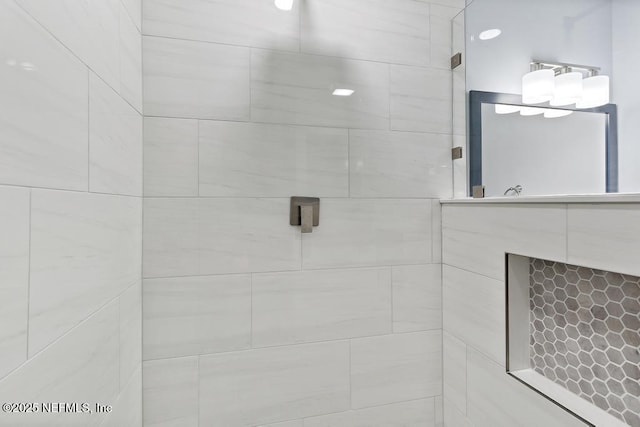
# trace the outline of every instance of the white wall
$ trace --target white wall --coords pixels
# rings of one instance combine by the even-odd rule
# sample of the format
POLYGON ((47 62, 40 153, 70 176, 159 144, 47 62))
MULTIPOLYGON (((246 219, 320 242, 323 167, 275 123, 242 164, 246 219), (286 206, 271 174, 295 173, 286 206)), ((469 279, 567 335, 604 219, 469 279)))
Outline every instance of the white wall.
POLYGON ((345 427, 380 422, 385 425, 441 425, 441 310, 439 197, 451 197, 451 74, 449 68, 452 17, 462 9, 464 1, 296 0, 292 12, 277 11, 272 0, 226 0, 222 1, 146 0, 144 4, 145 158, 144 303, 144 391, 145 425, 197 425, 252 426, 289 421, 290 426, 339 425, 345 427), (320 226, 307 236, 288 224, 290 196, 320 196, 320 226), (333 97, 332 90, 345 87, 356 90, 351 98, 333 97))
POLYGON ((142 209, 142 113, 140 2, 111 0, 96 2, 47 2, 23 0, 0 2, 0 394, 2 402, 83 402, 114 406, 111 415, 0 413, 0 424, 13 426, 90 425, 136 426, 141 424, 141 268, 142 209))
POLYGON ((606 146, 605 142, 606 118, 600 114, 578 112, 561 118, 547 119, 541 116, 522 116, 517 113, 505 115, 496 114, 492 104, 483 105, 482 123, 483 143, 482 151, 483 181, 486 197, 503 196, 506 189, 520 184, 523 188, 522 196, 558 194, 600 194, 606 191, 606 146))
POLYGON ((640 90, 638 90, 638 70, 640 66, 640 57, 637 46, 640 41, 640 3, 633 0, 613 0, 612 4, 613 10, 613 69, 612 80, 613 102, 618 104, 619 124, 618 124, 620 144, 619 149, 620 185, 620 192, 640 192, 640 169, 638 165, 640 161, 640 123, 637 119, 640 113, 640 90))
MULTIPOLYGON (((510 427, 516 425, 528 427, 552 426, 563 427, 585 425, 554 404, 506 374, 505 277, 505 253, 512 253, 634 275, 640 274, 637 257, 640 246, 640 205, 635 203, 623 204, 533 204, 521 203, 487 204, 470 202, 443 205, 443 259, 444 405, 445 427, 510 427)), ((636 360, 640 355, 633 353, 636 360)))

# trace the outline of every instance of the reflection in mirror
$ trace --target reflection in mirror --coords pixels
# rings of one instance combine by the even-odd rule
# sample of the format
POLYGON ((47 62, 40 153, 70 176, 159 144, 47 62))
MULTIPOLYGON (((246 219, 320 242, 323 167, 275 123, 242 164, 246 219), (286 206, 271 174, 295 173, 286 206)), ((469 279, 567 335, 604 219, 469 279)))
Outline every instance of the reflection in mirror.
POLYGON ((504 114, 505 108, 499 104, 482 104, 482 179, 486 197, 503 196, 508 189, 522 186, 521 195, 578 194, 604 193, 606 189, 605 171, 606 167, 605 137, 606 127, 606 115, 545 108, 537 108, 534 115, 525 115, 528 111, 521 112, 519 106, 509 106, 513 112, 504 114), (564 113, 564 117, 555 117, 564 113))
POLYGON ((618 157, 617 152, 617 108, 612 104, 590 109, 577 109, 568 107, 556 108, 523 105, 519 95, 471 91, 469 97, 469 122, 470 126, 469 149, 469 189, 481 185, 485 187, 484 197, 513 196, 533 196, 567 194, 601 194, 607 192, 617 192, 618 157))

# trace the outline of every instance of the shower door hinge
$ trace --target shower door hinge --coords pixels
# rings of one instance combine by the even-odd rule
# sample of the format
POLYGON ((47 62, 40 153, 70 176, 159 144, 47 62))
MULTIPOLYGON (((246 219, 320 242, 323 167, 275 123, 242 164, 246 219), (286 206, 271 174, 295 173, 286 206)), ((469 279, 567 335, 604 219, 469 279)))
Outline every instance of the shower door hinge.
POLYGON ((452 160, 461 159, 463 156, 463 150, 461 146, 456 147, 452 148, 452 160))
POLYGON ((451 57, 451 68, 452 70, 456 68, 462 64, 462 53, 458 52, 460 53, 457 53, 451 57))

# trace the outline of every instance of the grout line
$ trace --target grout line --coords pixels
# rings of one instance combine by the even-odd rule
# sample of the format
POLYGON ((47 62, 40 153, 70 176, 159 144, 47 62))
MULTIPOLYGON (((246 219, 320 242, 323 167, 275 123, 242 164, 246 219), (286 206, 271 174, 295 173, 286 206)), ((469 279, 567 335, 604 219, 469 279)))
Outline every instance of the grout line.
POLYGON ((91 99, 92 94, 91 91, 91 73, 87 68, 87 162, 87 192, 91 192, 91 126, 92 119, 91 99))
MULTIPOLYGON (((19 188, 32 189, 50 191, 67 192, 71 193, 86 194, 99 195, 119 197, 124 197, 131 198, 140 199, 143 197, 141 196, 127 194, 111 193, 91 191, 81 190, 68 189, 54 188, 35 186, 22 185, 16 184, 6 184, 0 183, 0 187, 19 188)), ((171 198, 177 198, 176 196, 171 198)))
POLYGON ((28 207, 29 211, 28 236, 28 258, 27 281, 27 303, 26 318, 27 322, 26 335, 26 356, 25 361, 29 361, 29 344, 30 316, 31 296, 30 298, 31 278, 32 238, 32 230, 33 224, 32 220, 33 216, 32 212, 33 208, 32 197, 32 190, 29 190, 29 203, 28 207))

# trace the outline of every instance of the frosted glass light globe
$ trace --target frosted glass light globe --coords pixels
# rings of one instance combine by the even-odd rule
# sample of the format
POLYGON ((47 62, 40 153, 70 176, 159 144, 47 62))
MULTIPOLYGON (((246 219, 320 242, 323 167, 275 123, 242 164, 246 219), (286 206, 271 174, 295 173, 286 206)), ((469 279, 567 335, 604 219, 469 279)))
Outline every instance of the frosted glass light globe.
POLYGON ((554 91, 555 83, 554 79, 555 75, 554 71, 549 69, 544 69, 530 72, 524 75, 522 79, 522 95, 524 104, 536 104, 550 101, 554 96, 554 91))
POLYGON ((601 75, 597 76, 589 77, 583 80, 583 98, 576 103, 576 108, 593 108, 605 105, 610 102, 610 82, 608 76, 601 75))
POLYGON ((551 106, 565 106, 577 103, 582 99, 583 91, 583 75, 579 72, 567 72, 569 73, 560 74, 555 77, 555 89, 554 96, 550 103, 551 106))
POLYGON ((279 9, 288 11, 292 9, 293 4, 293 0, 275 0, 275 6, 279 9))

